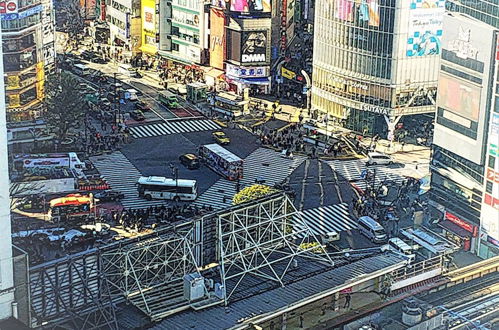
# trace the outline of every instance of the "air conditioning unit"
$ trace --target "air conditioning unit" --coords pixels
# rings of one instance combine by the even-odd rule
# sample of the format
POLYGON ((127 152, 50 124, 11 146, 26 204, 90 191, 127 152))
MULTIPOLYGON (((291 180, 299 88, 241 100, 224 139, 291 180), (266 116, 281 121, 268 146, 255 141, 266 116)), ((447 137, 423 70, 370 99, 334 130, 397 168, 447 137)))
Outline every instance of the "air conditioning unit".
POLYGON ((189 301, 193 301, 198 300, 204 297, 205 293, 204 278, 197 273, 192 273, 184 276, 184 282, 183 286, 184 290, 184 298, 189 301))

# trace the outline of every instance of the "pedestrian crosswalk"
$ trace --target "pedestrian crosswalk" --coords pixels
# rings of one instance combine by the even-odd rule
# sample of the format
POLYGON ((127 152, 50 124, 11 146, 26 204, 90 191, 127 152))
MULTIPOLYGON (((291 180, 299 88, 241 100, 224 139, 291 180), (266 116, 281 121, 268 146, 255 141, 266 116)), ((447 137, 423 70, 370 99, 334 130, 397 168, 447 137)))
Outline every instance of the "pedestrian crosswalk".
MULTIPOLYGON (((263 148, 259 148, 244 159, 243 172, 243 178, 240 182, 241 189, 254 184, 255 180, 271 186, 282 181, 292 173, 307 157, 301 156, 296 156, 292 159, 285 158, 279 153, 270 149, 263 148)), ((202 206, 202 205, 211 206, 215 209, 219 209, 229 207, 232 203, 232 199, 236 192, 236 183, 223 179, 219 179, 215 184, 197 198, 195 205, 202 206)))
POLYGON ((207 119, 195 119, 193 120, 173 120, 160 123, 130 127, 130 132, 134 138, 141 138, 159 136, 174 134, 193 132, 203 131, 210 130, 215 130, 220 129, 220 126, 211 120, 207 119))
MULTIPOLYGON (((301 211, 292 219, 297 223, 305 223, 310 229, 313 234, 317 236, 323 236, 330 232, 340 232, 355 229, 357 226, 356 222, 352 219, 349 213, 348 203, 341 203, 339 204, 326 206, 309 209, 301 211)), ((301 228, 297 228, 299 232, 301 228)))
POLYGON ((345 180, 350 182, 360 189, 364 190, 368 185, 372 185, 372 181, 367 181, 361 177, 361 173, 366 169, 373 173, 375 172, 375 186, 377 187, 381 184, 390 181, 399 184, 406 180, 406 178, 403 173, 405 172, 404 167, 398 167, 378 165, 366 166, 365 160, 335 160, 327 161, 328 165, 338 174, 338 180, 345 180))
POLYGON ((122 192, 125 196, 121 203, 126 208, 142 208, 157 205, 161 205, 165 204, 165 201, 157 200, 148 201, 139 197, 137 192, 137 188, 136 184, 141 174, 133 164, 120 152, 116 151, 111 154, 91 157, 90 158, 93 164, 110 185, 112 190, 122 192))

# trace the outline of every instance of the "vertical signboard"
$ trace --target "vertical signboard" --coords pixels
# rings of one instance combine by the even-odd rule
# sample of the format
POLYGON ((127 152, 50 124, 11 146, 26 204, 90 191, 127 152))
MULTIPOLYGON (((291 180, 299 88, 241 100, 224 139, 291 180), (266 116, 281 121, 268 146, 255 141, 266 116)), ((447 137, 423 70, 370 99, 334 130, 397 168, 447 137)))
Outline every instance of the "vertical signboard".
POLYGON ((499 140, 499 113, 493 111, 491 115, 488 143, 487 158, 495 157, 495 162, 487 161, 486 164, 488 165, 485 172, 485 186, 484 201, 481 214, 482 218, 482 225, 483 231, 487 233, 488 237, 493 239, 494 242, 499 241, 499 160, 496 153, 497 149, 497 144, 499 140), (495 165, 492 169, 490 165, 495 165))
POLYGON ((42 23, 43 57, 45 64, 48 65, 55 63, 55 29, 54 25, 55 21, 53 4, 52 0, 42 0, 41 4, 42 6, 41 17, 42 23))
POLYGON ((215 8, 211 8, 210 19, 210 60, 210 66, 218 69, 222 70, 224 69, 225 49, 225 16, 223 11, 215 8))
POLYGON ((141 0, 142 11, 142 47, 143 51, 150 54, 154 54, 157 52, 156 31, 156 9, 155 11, 156 4, 156 0, 141 0))
POLYGON ((411 0, 409 14, 409 22, 407 44, 407 49, 406 53, 408 57, 414 57, 430 55, 438 55, 441 51, 441 39, 443 28, 443 17, 445 10, 445 0, 428 0, 424 1, 416 0, 411 0))

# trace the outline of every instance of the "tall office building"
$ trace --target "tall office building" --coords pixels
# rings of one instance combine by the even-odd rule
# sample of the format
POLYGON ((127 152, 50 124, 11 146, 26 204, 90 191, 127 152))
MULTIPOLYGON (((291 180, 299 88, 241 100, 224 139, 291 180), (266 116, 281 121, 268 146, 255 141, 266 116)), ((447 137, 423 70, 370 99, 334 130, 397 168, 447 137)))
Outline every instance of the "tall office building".
MULTIPOLYGON (((14 297, 13 262, 12 258, 11 237, 11 224, 10 213, 8 164, 7 141, 7 137, 5 97, 5 90, 4 82, 0 80, 0 242, 2 242, 2 247, 0 250, 0 320, 6 319, 12 316, 14 297)), ((0 61, 0 75, 4 74, 3 65, 3 61, 0 61)), ((2 46, 0 46, 0 54, 2 54, 2 46)))
POLYGON ((444 18, 444 34, 442 40, 442 58, 439 76, 437 108, 431 164, 432 174, 430 196, 431 205, 441 212, 441 220, 439 224, 448 236, 464 248, 484 257, 499 255, 499 161, 498 157, 499 125, 499 88, 498 84, 499 42, 499 3, 490 1, 448 1, 447 7, 450 11, 444 18))
POLYGON ((30 120, 39 115, 44 94, 44 85, 45 75, 53 70, 55 65, 54 30, 53 0, 33 0, 31 1, 7 1, 0 18, 3 32, 2 36, 6 94, 7 121, 17 121, 30 120))
POLYGON ((324 122, 337 121, 350 129, 366 134, 374 134, 379 133, 382 137, 391 139, 396 125, 403 116, 434 113, 443 19, 445 0, 317 0, 315 6, 313 73, 312 94, 312 117, 324 122))

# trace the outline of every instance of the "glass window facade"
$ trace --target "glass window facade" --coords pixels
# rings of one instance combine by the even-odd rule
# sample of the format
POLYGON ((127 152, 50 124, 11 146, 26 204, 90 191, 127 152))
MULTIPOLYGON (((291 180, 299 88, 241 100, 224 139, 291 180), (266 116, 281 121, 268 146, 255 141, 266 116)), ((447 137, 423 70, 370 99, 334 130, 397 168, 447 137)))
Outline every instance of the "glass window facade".
POLYGON ((458 12, 466 14, 476 18, 481 21, 494 27, 499 28, 499 1, 497 0, 447 0, 446 3, 447 10, 454 12, 458 12))
MULTIPOLYGON (((392 73, 392 57, 394 37, 395 11, 396 0, 381 0, 370 2, 360 1, 317 1, 315 10, 313 76, 313 83, 314 89, 312 97, 313 107, 330 116, 344 119, 356 110, 331 101, 327 95, 332 95, 358 102, 386 108, 391 107, 392 90, 389 86, 392 73)), ((372 118, 361 119, 362 115, 356 113, 355 117, 360 121, 358 125, 349 120, 355 126, 363 126, 362 121, 372 122, 372 118)))

